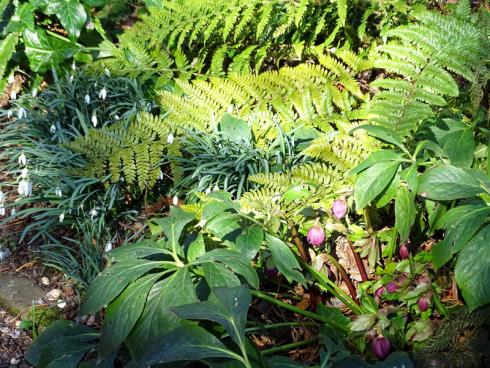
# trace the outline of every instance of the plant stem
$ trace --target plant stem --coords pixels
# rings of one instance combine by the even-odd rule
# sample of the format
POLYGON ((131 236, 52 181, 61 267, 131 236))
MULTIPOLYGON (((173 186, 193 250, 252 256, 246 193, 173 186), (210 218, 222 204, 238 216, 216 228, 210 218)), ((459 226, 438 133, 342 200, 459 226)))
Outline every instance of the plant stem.
POLYGON ((357 268, 358 268, 362 281, 368 281, 368 276, 362 260, 359 254, 355 249, 351 241, 349 240, 348 239, 349 246, 351 250, 355 260, 357 268))
POLYGON ((301 240, 295 226, 294 225, 290 226, 292 238, 300 253, 304 261, 308 263, 311 261, 309 254, 306 249, 301 240))
POLYGON ((359 301, 357 297, 357 292, 349 276, 343 267, 332 255, 328 254, 327 256, 330 262, 336 267, 340 274, 348 289, 352 299, 357 304, 359 304, 359 301))
POLYGON ((318 337, 314 337, 306 340, 300 341, 293 343, 282 345, 262 351, 261 354, 264 355, 270 355, 278 352, 285 351, 293 349, 300 347, 309 345, 317 341, 318 341, 318 337))
POLYGON ((324 323, 344 332, 348 332, 349 330, 347 327, 333 320, 312 312, 301 309, 297 307, 274 298, 267 295, 259 291, 255 290, 251 290, 251 294, 254 296, 269 302, 283 308, 304 316, 324 323))

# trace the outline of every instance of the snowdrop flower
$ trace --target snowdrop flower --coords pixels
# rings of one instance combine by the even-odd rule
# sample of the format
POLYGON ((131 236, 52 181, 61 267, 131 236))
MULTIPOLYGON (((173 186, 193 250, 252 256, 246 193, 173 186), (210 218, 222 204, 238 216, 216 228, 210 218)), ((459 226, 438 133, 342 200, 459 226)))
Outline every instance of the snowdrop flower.
POLYGON ((73 60, 72 66, 71 64, 71 69, 74 70, 76 70, 77 69, 76 64, 73 60))
POLYGON ((14 207, 11 211, 11 217, 15 217, 16 213, 16 209, 14 207))
POLYGON ((108 68, 105 68, 104 71, 105 75, 109 77, 111 74, 108 68))
POLYGON ((27 163, 27 159, 24 153, 22 152, 18 159, 18 163, 23 166, 25 166, 27 163))
POLYGON ((105 87, 101 89, 99 93, 99 98, 102 98, 100 99, 105 100, 107 96, 107 91, 105 87))
POLYGON ((220 189, 217 183, 216 183, 213 189, 213 191, 219 191, 220 189))
POLYGON ((0 190, 0 204, 4 204, 3 203, 5 199, 5 196, 3 192, 3 191, 0 190))
POLYGON ((162 171, 160 169, 158 179, 161 180, 163 180, 164 176, 162 171))
POLYGON ((31 92, 31 94, 33 98, 37 97, 38 92, 37 88, 33 88, 31 92))
POLYGON ((62 196, 62 191, 60 187, 56 187, 55 190, 55 195, 61 198, 62 196))
POLYGON ((17 113, 18 119, 22 119, 26 117, 27 117, 27 113, 25 109, 22 106, 18 111, 18 115, 17 113))
POLYGON ((179 201, 178 197, 176 196, 174 196, 172 202, 174 206, 177 206, 179 201))
POLYGON ((74 77, 73 75, 70 75, 69 80, 71 83, 73 81, 74 77))
POLYGON ((5 216, 6 212, 6 210, 3 204, 1 204, 0 207, 0 216, 3 216, 1 217, 5 216))
POLYGON ((51 134, 55 134, 57 129, 55 128, 57 127, 53 124, 51 125, 49 130, 51 134))
POLYGON ((11 118, 13 114, 12 110, 8 110, 7 114, 7 118, 11 118))
POLYGON ((11 74, 8 78, 8 84, 13 84, 15 82, 15 78, 14 74, 11 74))
POLYGON ((116 121, 120 119, 119 115, 117 114, 116 113, 115 118, 116 121))
POLYGON ((89 95, 87 93, 84 97, 84 100, 87 106, 90 102, 91 100, 91 99, 89 95))
POLYGON ((93 30, 95 28, 95 24, 91 21, 90 20, 86 23, 85 28, 88 30, 93 30))
POLYGON ((168 144, 172 144, 174 141, 174 137, 172 133, 169 133, 167 137, 167 142, 168 144))
POLYGON ((104 252, 106 252, 106 253, 111 251, 112 249, 112 244, 113 243, 110 242, 106 243, 106 244, 104 248, 104 252))
POLYGON ((97 209, 93 208, 90 212, 91 219, 94 219, 98 214, 98 213, 97 209))
POLYGON ((62 223, 64 221, 65 215, 66 214, 62 213, 59 215, 59 222, 62 223))
POLYGON ((0 261, 1 261, 7 258, 11 255, 11 253, 9 249, 5 249, 5 250, 0 251, 0 261))
POLYGON ((227 109, 227 113, 231 114, 233 111, 233 105, 230 105, 227 109))
POLYGON ((27 181, 23 179, 19 182, 18 191, 19 195, 30 196, 32 193, 32 182, 27 181))
POLYGON ((212 188, 208 187, 205 192, 205 194, 209 194, 211 191, 211 189, 212 188))
POLYGON ((26 179, 28 176, 28 171, 27 167, 24 167, 21 173, 21 177, 22 179, 26 179))
POLYGON ((17 92, 14 90, 12 90, 10 94, 10 98, 11 100, 15 100, 17 97, 17 92))
POLYGON ((96 127, 98 122, 97 115, 96 117, 95 111, 92 115, 91 120, 94 127, 96 127))

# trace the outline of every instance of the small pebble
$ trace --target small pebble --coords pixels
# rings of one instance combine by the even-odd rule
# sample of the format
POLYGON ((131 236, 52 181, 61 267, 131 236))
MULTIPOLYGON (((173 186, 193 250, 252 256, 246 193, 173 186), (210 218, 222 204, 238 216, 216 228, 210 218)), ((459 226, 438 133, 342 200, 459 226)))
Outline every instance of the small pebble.
POLYGON ((19 359, 14 357, 14 358, 11 359, 10 362, 11 365, 17 365, 22 361, 19 359))
POLYGON ((46 286, 50 285, 50 281, 48 277, 42 277, 40 281, 42 282, 40 283, 46 286))
POLYGON ((63 309, 66 307, 67 303, 65 301, 61 300, 60 299, 57 303, 58 308, 63 309))
POLYGON ((59 289, 53 289, 46 294, 46 298, 53 301, 58 299, 59 298, 61 294, 61 290, 59 289))

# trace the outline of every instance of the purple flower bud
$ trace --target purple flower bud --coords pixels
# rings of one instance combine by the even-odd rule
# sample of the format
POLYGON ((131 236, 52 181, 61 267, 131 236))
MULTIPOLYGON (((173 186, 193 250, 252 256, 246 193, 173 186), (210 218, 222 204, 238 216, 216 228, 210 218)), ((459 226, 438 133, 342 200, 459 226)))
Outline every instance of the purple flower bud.
POLYGON ((273 266, 275 267, 269 268, 265 267, 265 273, 268 278, 275 278, 277 277, 279 273, 277 267, 273 266))
POLYGON ((399 255, 401 259, 405 259, 409 258, 410 253, 407 246, 404 244, 400 246, 399 251, 399 255))
POLYGON ((418 305, 421 312, 424 312, 428 310, 429 306, 429 298, 422 296, 418 301, 418 305))
POLYGON ((424 274, 422 275, 420 275, 417 279, 417 285, 421 286, 425 285, 429 285, 431 282, 431 278, 424 274))
POLYGON ((314 246, 318 246, 322 245, 325 239, 325 234, 323 229, 319 226, 315 225, 308 230, 307 236, 307 240, 310 244, 314 246))
POLYGON ((391 348, 391 344, 389 340, 383 336, 378 336, 372 343, 371 345, 374 356, 379 359, 384 359, 389 355, 391 348))
POLYGON ((348 208, 346 201, 342 199, 337 199, 339 200, 335 200, 332 206, 332 212, 334 216, 335 217, 340 220, 341 219, 346 215, 348 208))
POLYGON ((380 297, 382 296, 384 292, 384 288, 382 287, 378 288, 375 292, 375 296, 380 297))
POLYGON ((396 292, 399 288, 399 286, 394 282, 389 282, 386 286, 386 290, 388 293, 392 293, 396 292))

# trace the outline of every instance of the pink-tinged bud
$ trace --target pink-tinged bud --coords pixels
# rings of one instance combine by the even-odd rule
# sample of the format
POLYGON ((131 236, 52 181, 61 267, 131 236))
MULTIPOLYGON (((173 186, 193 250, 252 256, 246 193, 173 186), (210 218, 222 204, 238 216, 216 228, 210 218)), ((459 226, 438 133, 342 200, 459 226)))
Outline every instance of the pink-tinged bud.
POLYGON ((334 216, 335 217, 340 220, 341 219, 346 215, 348 208, 346 201, 342 199, 337 199, 339 200, 335 200, 332 206, 332 212, 334 216))
POLYGON ((421 312, 424 312, 428 310, 429 306, 429 298, 422 296, 418 301, 418 305, 421 312))
POLYGON ((399 254, 400 258, 405 259, 409 258, 410 253, 407 246, 404 244, 400 246, 399 250, 399 254))
POLYGON ((391 348, 391 344, 389 340, 383 336, 378 336, 372 343, 371 345, 374 356, 378 359, 384 359, 389 355, 391 348))
POLYGON ((420 275, 417 279, 417 285, 421 286, 425 285, 429 285, 431 282, 431 278, 424 274, 422 275, 420 275))
POLYGON ((381 287, 377 289, 375 293, 375 296, 380 297, 384 294, 384 289, 385 288, 381 287))
POLYGON ((265 273, 268 278, 275 278, 277 277, 279 273, 277 268, 275 266, 271 268, 265 268, 265 273))
POLYGON ((310 244, 314 246, 318 246, 322 245, 325 239, 325 234, 323 229, 319 226, 315 225, 308 230, 307 236, 307 240, 310 244))
POLYGON ((392 293, 396 292, 399 288, 399 286, 394 282, 389 282, 386 286, 386 290, 388 293, 392 293))

